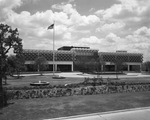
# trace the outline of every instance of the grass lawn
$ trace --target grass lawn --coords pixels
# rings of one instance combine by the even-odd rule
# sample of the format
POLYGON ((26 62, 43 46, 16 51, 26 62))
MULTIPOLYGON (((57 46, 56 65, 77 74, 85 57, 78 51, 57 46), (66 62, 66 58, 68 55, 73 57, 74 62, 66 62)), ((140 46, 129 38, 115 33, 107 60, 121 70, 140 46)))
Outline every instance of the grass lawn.
POLYGON ((42 76, 38 75, 36 76, 30 76, 22 77, 18 79, 17 79, 14 77, 9 77, 7 81, 7 84, 9 85, 3 85, 7 87, 7 86, 10 87, 8 86, 13 87, 21 87, 28 86, 31 85, 29 84, 33 82, 46 81, 48 82, 52 85, 56 85, 70 83, 76 83, 83 82, 84 80, 84 78, 73 78, 57 79, 53 79, 51 75, 46 75, 42 76))
MULTIPOLYGON (((9 105, 1 110, 0 111, 0 120, 40 120, 59 117, 63 117, 68 116, 85 114, 99 112, 104 112, 109 111, 126 109, 130 108, 145 107, 150 106, 150 92, 138 92, 136 93, 127 93, 105 94, 96 95, 78 96, 61 97, 47 98, 33 99, 15 100, 9 101, 9 105)), ((38 82, 39 80, 44 81, 48 81, 52 85, 64 84, 69 83, 76 83, 84 81, 84 78, 74 78, 56 79, 52 79, 52 76, 48 75, 44 75, 46 76, 31 76, 23 77, 19 79, 12 78, 8 78, 8 85, 5 86, 18 87, 23 86, 29 86, 31 82, 38 82)), ((118 81, 144 82, 150 82, 150 78, 123 78, 118 81)))
MULTIPOLYGON (((8 86, 15 87, 19 87, 30 86, 30 83, 35 82, 42 81, 46 81, 50 83, 52 85, 56 85, 70 83, 76 83, 83 82, 84 80, 84 78, 73 78, 57 79, 53 79, 51 75, 46 75, 42 76, 38 75, 39 76, 30 76, 22 77, 18 79, 17 79, 14 77, 8 77, 7 84, 8 82, 8 85, 4 85, 6 88, 7 86, 10 87, 8 86)), ((117 82, 121 81, 124 82, 122 81, 129 82, 150 82, 150 77, 146 77, 142 78, 136 77, 135 78, 131 77, 132 78, 120 78, 120 80, 116 80, 117 82)))
POLYGON ((150 106, 150 92, 138 92, 136 93, 128 93, 108 94, 93 95, 81 96, 77 96, 61 97, 49 98, 35 99, 31 99, 17 100, 9 101, 9 105, 1 110, 0 111, 0 119, 3 120, 40 120, 52 118, 68 116, 86 114, 90 113, 103 112, 109 111, 126 109, 131 108, 145 107, 150 106))

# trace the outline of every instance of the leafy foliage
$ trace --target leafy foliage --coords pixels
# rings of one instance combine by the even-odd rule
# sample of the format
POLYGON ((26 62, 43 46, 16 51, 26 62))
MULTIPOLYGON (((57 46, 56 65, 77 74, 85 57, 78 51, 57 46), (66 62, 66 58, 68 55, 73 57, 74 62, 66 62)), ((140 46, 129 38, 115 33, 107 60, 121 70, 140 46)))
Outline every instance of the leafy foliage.
POLYGON ((47 67, 47 61, 45 57, 41 56, 39 56, 39 57, 35 59, 35 65, 37 69, 41 74, 42 76, 42 71, 46 69, 47 67))
POLYGON ((90 56, 91 57, 87 56, 77 56, 77 60, 75 61, 75 65, 76 69, 84 73, 85 72, 95 72, 93 71, 99 72, 101 69, 102 61, 99 56, 98 53, 99 52, 95 52, 92 57, 90 56))
POLYGON ((113 60, 114 66, 115 64, 116 77, 118 80, 118 72, 121 72, 119 71, 123 72, 123 68, 125 64, 123 60, 119 59, 117 59, 117 58, 113 60))
POLYGON ((143 70, 150 72, 150 61, 147 61, 143 63, 143 70))
POLYGON ((25 71, 26 68, 24 62, 25 64, 25 60, 23 56, 24 55, 18 55, 14 56, 16 55, 13 55, 9 56, 7 60, 8 68, 8 72, 10 75, 14 75, 12 74, 17 73, 19 79, 19 75, 21 71, 25 71))
POLYGON ((21 54, 22 50, 22 40, 23 39, 19 38, 19 34, 17 28, 13 30, 10 26, 4 24, 0 24, 0 95, 1 93, 0 98, 0 107, 3 107, 4 103, 5 103, 3 97, 3 91, 2 82, 2 78, 6 77, 6 72, 7 68, 6 70, 7 63, 6 61, 8 56, 7 55, 10 49, 13 49, 14 53, 19 54, 17 55, 21 54))
POLYGON ((128 83, 130 84, 125 83, 121 83, 117 82, 119 83, 111 83, 108 85, 92 85, 80 86, 82 85, 76 86, 78 85, 70 86, 55 86, 57 87, 52 86, 48 87, 42 87, 38 88, 34 87, 30 88, 10 89, 7 89, 7 97, 9 100, 12 99, 29 99, 38 98, 55 97, 69 96, 78 95, 86 95, 103 94, 119 93, 128 92, 135 92, 150 91, 150 84, 148 83, 142 83, 144 84, 138 83, 132 83, 134 84, 128 83))

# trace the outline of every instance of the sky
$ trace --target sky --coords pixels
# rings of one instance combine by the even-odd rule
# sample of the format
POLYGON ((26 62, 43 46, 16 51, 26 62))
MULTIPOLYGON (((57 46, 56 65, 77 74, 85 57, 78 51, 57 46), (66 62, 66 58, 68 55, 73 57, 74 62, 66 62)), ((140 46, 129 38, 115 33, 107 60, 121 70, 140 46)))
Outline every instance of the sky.
POLYGON ((89 47, 92 49, 96 49, 100 52, 114 52, 117 50, 125 50, 131 53, 142 53, 145 61, 150 61, 150 0, 0 0, 0 23, 6 24, 10 25, 13 29, 18 28, 19 32, 19 37, 22 38, 23 46, 24 49, 36 49, 53 50, 53 29, 47 29, 55 20, 55 36, 54 34, 55 42, 55 49, 64 46, 74 46, 89 47))

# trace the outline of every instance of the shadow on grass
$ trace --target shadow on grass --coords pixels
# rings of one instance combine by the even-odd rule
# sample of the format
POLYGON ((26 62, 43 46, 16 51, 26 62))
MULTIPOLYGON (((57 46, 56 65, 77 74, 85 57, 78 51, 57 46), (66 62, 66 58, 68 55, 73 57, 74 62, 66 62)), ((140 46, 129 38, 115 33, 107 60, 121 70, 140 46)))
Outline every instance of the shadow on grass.
POLYGON ((14 104, 14 102, 7 102, 6 106, 5 104, 3 108, 5 108, 9 106, 14 104))
POLYGON ((16 76, 7 76, 7 80, 18 80, 24 78, 26 76, 18 76, 20 77, 16 76))
POLYGON ((3 106, 5 107, 0 108, 0 115, 3 115, 2 109, 7 108, 9 106, 14 104, 14 102, 9 102, 5 105, 3 106))
POLYGON ((10 84, 6 83, 8 84, 3 83, 3 85, 4 87, 10 85, 12 84, 10 84))

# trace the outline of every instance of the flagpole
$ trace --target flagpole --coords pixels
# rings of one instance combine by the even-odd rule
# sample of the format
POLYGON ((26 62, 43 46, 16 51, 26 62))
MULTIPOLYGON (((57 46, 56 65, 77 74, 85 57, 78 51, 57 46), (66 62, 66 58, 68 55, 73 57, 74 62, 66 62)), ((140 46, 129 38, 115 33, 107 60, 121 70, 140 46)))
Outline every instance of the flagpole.
POLYGON ((55 21, 54 21, 53 34, 53 77, 55 74, 55 21))

